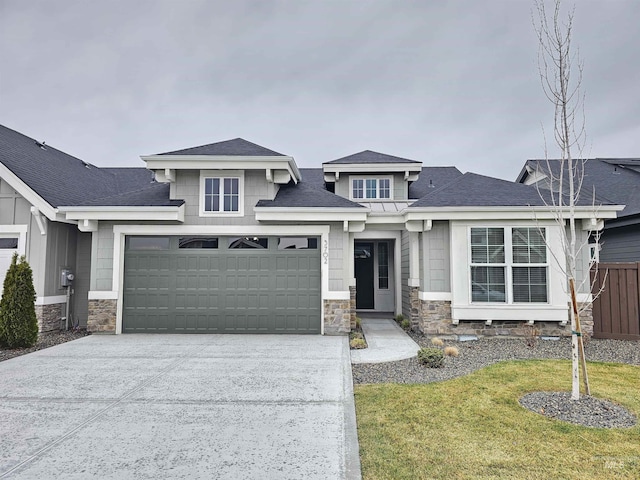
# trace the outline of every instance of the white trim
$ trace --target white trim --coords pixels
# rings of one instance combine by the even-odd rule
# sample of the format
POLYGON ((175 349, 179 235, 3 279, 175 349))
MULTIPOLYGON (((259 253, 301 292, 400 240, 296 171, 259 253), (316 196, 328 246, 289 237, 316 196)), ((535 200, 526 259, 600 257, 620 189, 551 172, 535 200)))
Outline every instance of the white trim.
POLYGON ((26 249, 26 240, 28 229, 28 225, 24 224, 17 224, 15 225, 0 225, 0 237, 5 238, 9 237, 18 236, 18 244, 17 251, 19 255, 25 255, 26 249))
POLYGON ((117 300, 116 323, 116 334, 122 334, 123 289, 124 277, 124 244, 126 235, 214 235, 218 236, 233 235, 267 235, 271 236, 286 235, 301 236, 299 235, 320 236, 321 274, 321 296, 320 300, 321 334, 324 334, 324 299, 329 297, 329 285, 330 257, 328 253, 330 227, 326 225, 261 225, 247 226, 239 225, 235 226, 207 225, 121 225, 113 225, 114 240, 113 263, 112 292, 104 293, 115 293, 117 300))
POLYGON ((425 301, 452 301, 452 292, 419 292, 419 296, 420 300, 425 301))
POLYGON ((184 204, 179 206, 102 206, 90 207, 84 206, 60 207, 59 211, 65 214, 67 220, 86 221, 94 220, 111 221, 126 221, 145 220, 168 221, 184 221, 184 204))
POLYGON ((582 303, 589 303, 593 302, 593 297, 591 293, 576 293, 576 298, 577 302, 582 303))
POLYGON ((305 208, 267 207, 254 207, 253 211, 255 212, 256 220, 262 222, 266 221, 307 223, 308 222, 327 222, 354 221, 366 222, 369 209, 365 208, 325 208, 321 207, 305 208))
POLYGON ((331 163, 325 163, 322 165, 323 173, 358 173, 362 172, 373 173, 384 173, 395 172, 405 174, 407 171, 412 172, 420 173, 422 169, 422 162, 405 162, 401 163, 331 163))
POLYGON ((369 175, 351 175, 348 177, 349 189, 349 200, 356 202, 392 202, 394 198, 394 179, 392 175, 369 175), (367 180, 376 180, 376 185, 375 189, 376 197, 371 198, 366 196, 367 189, 366 184, 367 180), (389 183, 389 196, 384 198, 379 196, 380 192, 380 180, 387 180, 389 183), (361 180, 363 183, 362 190, 363 197, 354 197, 354 181, 361 180))
POLYGON ((35 301, 35 305, 49 305, 65 303, 67 299, 66 295, 59 295, 57 296, 51 296, 37 297, 35 301))
POLYGON ((327 292, 327 296, 325 300, 327 301, 336 300, 350 300, 350 291, 330 291, 332 292, 327 292))
POLYGON ((244 171, 240 170, 201 170, 199 182, 199 217, 243 217, 245 214, 244 210, 245 182, 244 171), (223 210, 211 211, 205 210, 205 183, 207 179, 219 179, 219 206, 223 209, 224 199, 224 179, 238 179, 238 211, 228 211, 223 210))
POLYGON ((146 168, 150 170, 164 170, 168 168, 179 170, 205 170, 209 169, 222 170, 238 170, 238 165, 242 165, 242 170, 283 170, 288 172, 297 184, 301 179, 301 175, 293 157, 287 156, 250 156, 196 155, 144 155, 139 158, 146 162, 146 168))
POLYGON ((506 305, 496 306, 494 303, 486 306, 480 306, 475 304, 472 306, 456 306, 452 303, 452 318, 464 321, 485 321, 489 320, 498 321, 521 321, 533 319, 536 321, 566 321, 568 313, 568 305, 563 305, 557 306, 544 304, 537 307, 533 306, 539 304, 531 304, 532 306, 515 305, 506 305))
MULTIPOLYGON (((413 220, 476 220, 480 217, 484 220, 524 220, 535 221, 556 219, 556 213, 548 207, 538 207, 524 206, 512 207, 508 206, 482 207, 412 207, 402 210, 406 221, 413 220)), ((594 209, 598 219, 616 218, 617 212, 623 209, 624 205, 605 205, 601 206, 577 207, 575 209, 576 218, 594 218, 594 209)))
POLYGON ((118 291, 88 291, 88 300, 118 300, 118 291))

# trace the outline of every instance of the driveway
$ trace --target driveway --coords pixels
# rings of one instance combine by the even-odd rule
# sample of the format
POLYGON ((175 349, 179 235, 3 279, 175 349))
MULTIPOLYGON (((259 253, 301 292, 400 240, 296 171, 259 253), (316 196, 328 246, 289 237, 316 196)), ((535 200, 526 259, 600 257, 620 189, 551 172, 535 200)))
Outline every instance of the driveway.
POLYGON ((217 479, 321 479, 360 478, 360 470, 349 353, 346 337, 250 335, 94 335, 0 363, 0 478, 25 479, 63 478, 68 479, 156 479, 160 478, 217 479))

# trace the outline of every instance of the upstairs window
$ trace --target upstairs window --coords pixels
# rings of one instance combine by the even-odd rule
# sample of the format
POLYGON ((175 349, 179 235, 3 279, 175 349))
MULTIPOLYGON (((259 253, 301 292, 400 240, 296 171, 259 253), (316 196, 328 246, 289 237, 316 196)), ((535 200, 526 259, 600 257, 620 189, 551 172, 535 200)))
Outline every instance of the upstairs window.
POLYGON ((242 215, 243 206, 242 197, 243 177, 240 175, 212 175, 211 172, 204 172, 201 176, 201 196, 200 200, 201 206, 200 210, 202 215, 242 215))
POLYGON ((352 181, 352 198, 356 200, 366 200, 389 199, 391 198, 391 182, 390 178, 354 178, 352 181))

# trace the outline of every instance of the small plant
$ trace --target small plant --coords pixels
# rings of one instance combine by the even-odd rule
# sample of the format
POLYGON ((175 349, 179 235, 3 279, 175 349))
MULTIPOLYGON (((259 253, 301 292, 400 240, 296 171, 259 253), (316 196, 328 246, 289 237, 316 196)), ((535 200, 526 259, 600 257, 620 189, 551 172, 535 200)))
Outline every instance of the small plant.
POLYGON ((356 317, 355 321, 355 325, 356 329, 360 330, 361 328, 361 319, 360 317, 356 317))
POLYGON ((2 296, 0 300, 0 344, 10 348, 31 347, 37 342, 38 334, 38 325, 35 310, 36 293, 34 288, 32 271, 24 256, 20 257, 15 253, 12 258, 12 262, 7 272, 4 282, 2 296))
POLYGON ((438 337, 433 337, 431 340, 432 345, 437 346, 439 347, 444 345, 444 344, 443 340, 438 337))
POLYGON ((539 340, 540 330, 532 325, 525 325, 523 328, 525 342, 528 347, 535 348, 537 345, 539 340))
POLYGON ((366 341, 362 338, 352 338, 350 341, 350 348, 353 349, 362 349, 367 348, 367 346, 366 341))
POLYGON ((405 317, 401 314, 397 314, 395 318, 395 321, 400 324, 405 320, 405 317))
POLYGON ((459 349, 454 346, 446 346, 444 350, 444 355, 447 356, 458 357, 459 355, 459 349))
POLYGON ((407 319, 403 319, 400 324, 401 328, 405 330, 409 330, 411 327, 411 322, 407 319))
POLYGON ((421 348, 418 352, 418 361, 422 364, 430 368, 439 368, 444 367, 444 355, 441 349, 435 348, 421 348))

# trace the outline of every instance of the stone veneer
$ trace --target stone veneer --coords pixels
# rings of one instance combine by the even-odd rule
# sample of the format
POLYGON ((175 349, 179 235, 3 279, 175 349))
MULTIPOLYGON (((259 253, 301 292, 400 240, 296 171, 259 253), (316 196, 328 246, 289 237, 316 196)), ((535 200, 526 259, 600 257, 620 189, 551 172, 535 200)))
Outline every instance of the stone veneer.
MULTIPOLYGON (((451 301, 430 301, 419 301, 420 307, 418 330, 427 335, 449 336, 456 337, 460 335, 493 336, 525 336, 530 334, 531 330, 526 321, 493 321, 491 325, 486 325, 484 321, 460 321, 458 325, 453 325, 451 317, 451 301)), ((570 319, 568 324, 564 326, 557 322, 536 321, 533 326, 537 331, 539 335, 552 336, 562 336, 567 337, 571 335, 570 319)), ((581 327, 584 335, 590 337, 593 333, 593 318, 591 305, 588 305, 580 315, 581 327)), ((414 303, 413 292, 411 292, 412 310, 411 314, 412 326, 415 330, 413 317, 414 303)), ((585 307, 581 303, 580 308, 585 307)))
POLYGON ((115 333, 117 305, 117 300, 113 299, 102 299, 98 300, 89 300, 88 307, 88 312, 87 331, 95 333, 115 333))
POLYGON ((48 305, 35 305, 35 310, 38 323, 38 331, 42 332, 57 331, 65 327, 62 322, 62 318, 65 304, 52 304, 48 305))
POLYGON ((339 335, 348 334, 351 330, 352 323, 355 323, 355 309, 352 308, 352 300, 333 300, 329 299, 324 301, 324 335, 339 335))

